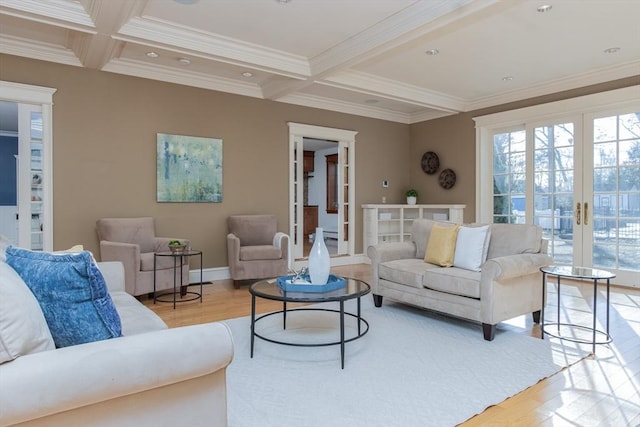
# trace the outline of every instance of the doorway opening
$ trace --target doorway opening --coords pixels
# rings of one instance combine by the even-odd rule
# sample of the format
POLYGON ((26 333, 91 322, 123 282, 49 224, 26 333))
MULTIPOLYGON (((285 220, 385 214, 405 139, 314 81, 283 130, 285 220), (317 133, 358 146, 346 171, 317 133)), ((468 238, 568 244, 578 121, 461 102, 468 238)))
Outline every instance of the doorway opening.
POLYGON ((289 123, 290 131, 290 232, 293 257, 297 260, 303 260, 307 258, 315 236, 315 228, 321 226, 327 247, 332 257, 354 255, 354 226, 355 209, 349 204, 355 199, 355 190, 354 145, 356 132, 294 123, 289 123))

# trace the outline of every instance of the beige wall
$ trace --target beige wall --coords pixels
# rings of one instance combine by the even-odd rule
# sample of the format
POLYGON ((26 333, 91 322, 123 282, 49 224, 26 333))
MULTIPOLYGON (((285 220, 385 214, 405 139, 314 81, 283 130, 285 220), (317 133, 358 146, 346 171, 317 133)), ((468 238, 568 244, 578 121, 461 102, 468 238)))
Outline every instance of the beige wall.
POLYGON ((362 203, 379 202, 384 194, 389 202, 401 202, 404 189, 409 186, 409 174, 405 166, 408 160, 410 140, 408 125, 372 119, 120 75, 10 56, 0 55, 0 79, 55 88, 53 114, 54 148, 54 250, 81 244, 98 255, 99 251, 94 222, 99 218, 115 216, 154 216, 158 235, 190 238, 194 248, 203 249, 205 267, 226 267, 226 218, 231 214, 254 213, 273 213, 277 215, 280 230, 288 232, 288 121, 358 131, 356 138, 356 252, 362 252, 362 203), (156 203, 156 136, 158 132, 219 138, 223 139, 223 203, 156 203), (383 190, 380 182, 389 178, 390 188, 383 190))
POLYGON ((204 251, 205 267, 226 267, 226 218, 233 213, 274 213, 278 216, 280 230, 288 231, 288 121, 359 131, 356 140, 356 252, 362 252, 362 203, 380 203, 384 195, 388 203, 404 203, 404 191, 411 186, 419 191, 419 203, 466 203, 465 222, 475 221, 475 131, 472 117, 638 84, 640 79, 635 77, 411 125, 407 125, 217 92, 5 55, 0 55, 0 79, 55 88, 53 115, 54 129, 54 249, 62 249, 78 243, 99 254, 94 222, 99 218, 113 216, 155 216, 158 235, 190 238, 194 247, 204 251), (157 132, 221 138, 224 142, 223 203, 183 204, 156 203, 155 175, 156 136, 157 132), (426 175, 419 165, 424 151, 435 151, 440 157, 441 170, 449 167, 457 173, 457 183, 451 190, 444 190, 438 184, 438 174, 426 175), (383 179, 389 180, 389 188, 381 188, 383 179))
POLYGON ((631 78, 623 79, 569 91, 544 96, 494 107, 415 124, 411 125, 410 172, 410 181, 419 193, 418 203, 459 203, 466 204, 465 215, 465 222, 475 222, 475 124, 473 117, 535 105, 640 84, 640 75, 631 78), (440 161, 440 169, 435 175, 427 175, 422 171, 420 163, 422 156, 425 151, 433 151, 438 154, 440 161), (438 174, 445 168, 453 169, 457 177, 456 185, 447 191, 438 185, 438 174))

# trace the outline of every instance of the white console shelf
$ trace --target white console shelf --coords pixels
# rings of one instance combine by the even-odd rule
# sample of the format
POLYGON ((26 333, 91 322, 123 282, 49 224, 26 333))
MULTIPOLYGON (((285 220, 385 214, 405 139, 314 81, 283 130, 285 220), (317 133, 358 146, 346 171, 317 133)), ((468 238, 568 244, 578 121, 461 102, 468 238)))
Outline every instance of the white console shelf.
POLYGON ((423 218, 446 221, 462 224, 465 204, 436 204, 414 205, 372 204, 362 204, 364 218, 363 241, 363 249, 366 254, 368 246, 381 243, 406 241, 410 239, 413 220, 423 218))

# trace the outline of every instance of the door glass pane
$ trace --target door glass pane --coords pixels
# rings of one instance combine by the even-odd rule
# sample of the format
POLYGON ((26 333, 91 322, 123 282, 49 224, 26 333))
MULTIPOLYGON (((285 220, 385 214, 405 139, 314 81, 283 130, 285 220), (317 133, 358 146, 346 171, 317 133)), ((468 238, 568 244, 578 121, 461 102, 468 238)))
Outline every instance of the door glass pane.
POLYGON ((525 221, 526 163, 526 134, 524 130, 495 134, 493 140, 493 223, 521 223, 525 221))
POLYGON ((534 223, 543 227, 543 236, 550 241, 549 254, 554 258, 554 262, 561 264, 572 264, 574 251, 573 247, 574 171, 574 123, 565 123, 538 127, 534 129, 534 170, 536 170, 534 188, 534 223))
POLYGON ((640 271, 640 112, 595 119, 593 123, 594 136, 593 153, 594 157, 593 234, 593 263, 594 267, 640 271))
POLYGON ((31 125, 30 129, 31 135, 30 149, 31 185, 31 250, 43 250, 44 245, 43 236, 43 216, 44 212, 43 207, 44 199, 43 184, 44 186, 43 171, 43 152, 42 129, 42 114, 39 112, 32 112, 30 121, 31 125))

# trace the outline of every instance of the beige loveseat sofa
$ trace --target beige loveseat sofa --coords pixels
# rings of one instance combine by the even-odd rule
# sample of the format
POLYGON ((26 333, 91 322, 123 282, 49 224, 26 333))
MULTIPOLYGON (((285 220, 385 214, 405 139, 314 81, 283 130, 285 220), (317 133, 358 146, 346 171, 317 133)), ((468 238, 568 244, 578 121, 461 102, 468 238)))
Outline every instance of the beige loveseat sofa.
MULTIPOLYGON (((212 323, 171 329, 154 313, 125 292, 123 266, 116 262, 98 263, 122 323, 122 337, 20 355, 0 365, 0 425, 39 426, 223 426, 227 426, 226 368, 233 358, 233 344, 230 332, 224 323, 212 323)), ((6 323, 3 328, 0 344, 6 344, 13 339, 5 334, 6 323)), ((8 265, 0 260, 1 273, 6 274, 8 265)), ((4 310, 12 302, 0 301, 4 310)))
POLYGON ((413 222, 411 241, 388 243, 368 247, 367 251, 372 267, 372 291, 375 305, 380 307, 384 296, 400 302, 433 310, 458 317, 482 323, 485 340, 493 340, 497 323, 528 313, 532 313, 534 321, 538 322, 542 306, 541 267, 552 263, 552 258, 547 255, 547 241, 542 238, 542 230, 539 226, 520 224, 490 224, 486 260, 481 266, 479 272, 456 267, 443 267, 425 262, 425 254, 432 229, 436 222, 428 219, 418 219, 413 222))

